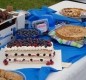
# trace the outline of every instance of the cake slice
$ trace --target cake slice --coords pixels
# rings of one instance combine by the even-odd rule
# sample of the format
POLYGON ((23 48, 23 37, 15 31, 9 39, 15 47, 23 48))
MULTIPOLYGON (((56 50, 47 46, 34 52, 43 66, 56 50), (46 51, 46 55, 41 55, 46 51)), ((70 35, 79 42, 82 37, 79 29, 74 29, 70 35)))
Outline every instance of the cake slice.
POLYGON ((9 44, 8 42, 6 49, 5 47, 5 53, 6 59, 4 61, 5 65, 7 62, 7 64, 10 63, 14 63, 12 62, 19 63, 36 63, 41 64, 39 63, 50 65, 54 63, 53 60, 52 60, 55 55, 55 53, 53 47, 53 43, 51 41, 42 39, 38 39, 34 38, 35 39, 30 38, 29 39, 25 39, 21 40, 20 39, 13 41, 12 40, 9 44))

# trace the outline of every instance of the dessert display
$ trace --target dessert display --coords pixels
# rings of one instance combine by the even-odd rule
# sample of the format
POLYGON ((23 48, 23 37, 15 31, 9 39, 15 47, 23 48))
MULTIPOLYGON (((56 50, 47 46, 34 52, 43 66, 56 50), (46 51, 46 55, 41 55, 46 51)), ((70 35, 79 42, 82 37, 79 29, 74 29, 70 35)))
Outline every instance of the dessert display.
POLYGON ((1 69, 0 70, 0 80, 23 80, 23 77, 19 74, 14 72, 8 71, 1 69))
POLYGON ((83 39, 86 35, 86 28, 84 27, 76 26, 66 25, 68 26, 63 26, 58 28, 55 30, 56 34, 56 36, 57 36, 62 39, 74 41, 78 41, 83 39))
POLYGON ((79 18, 82 12, 86 12, 86 10, 79 8, 63 8, 60 13, 65 16, 77 18, 79 18))
POLYGON ((55 55, 55 53, 53 47, 53 43, 51 41, 42 39, 34 38, 35 39, 29 38, 27 39, 21 39, 23 40, 19 39, 15 40, 8 43, 6 48, 5 49, 5 55, 6 59, 3 61, 6 66, 8 63, 16 62, 14 63, 38 63, 38 64, 42 63, 48 65, 52 65, 54 63, 53 60, 52 60, 55 55))
POLYGON ((29 28, 31 29, 20 29, 15 33, 17 34, 15 34, 17 39, 27 38, 34 37, 32 38, 39 36, 40 35, 40 31, 34 28, 29 28))
POLYGON ((13 16, 6 11, 4 11, 0 10, 0 23, 4 21, 13 17, 13 16))

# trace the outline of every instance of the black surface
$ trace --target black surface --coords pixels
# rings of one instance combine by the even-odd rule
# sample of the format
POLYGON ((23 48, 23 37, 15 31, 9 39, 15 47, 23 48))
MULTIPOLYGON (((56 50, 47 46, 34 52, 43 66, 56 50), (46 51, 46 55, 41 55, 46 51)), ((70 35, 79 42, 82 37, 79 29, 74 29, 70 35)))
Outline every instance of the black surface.
POLYGON ((85 1, 83 0, 64 0, 67 1, 72 1, 80 3, 86 4, 86 0, 85 1))
POLYGON ((8 21, 0 25, 0 30, 2 30, 11 26, 14 24, 15 24, 16 18, 15 18, 10 21, 8 21))

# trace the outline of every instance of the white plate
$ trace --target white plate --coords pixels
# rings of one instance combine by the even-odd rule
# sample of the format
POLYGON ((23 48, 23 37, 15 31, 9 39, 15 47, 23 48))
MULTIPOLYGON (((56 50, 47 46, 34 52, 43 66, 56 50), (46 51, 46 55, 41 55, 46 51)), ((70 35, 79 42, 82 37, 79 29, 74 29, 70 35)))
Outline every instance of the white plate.
MULTIPOLYGON (((10 65, 5 65, 4 66, 3 61, 5 58, 5 52, 3 48, 0 52, 0 69, 10 70, 14 70, 24 68, 39 68, 43 66, 47 66, 48 65, 40 64, 24 64, 12 63, 8 64, 10 65)), ((61 50, 55 50, 56 54, 56 55, 53 60, 54 60, 54 64, 49 66, 52 66, 50 67, 54 68, 58 70, 62 70, 62 66, 61 61, 62 63, 61 54, 61 50)))
POLYGON ((60 2, 49 7, 50 8, 57 11, 56 14, 60 14, 59 11, 60 13, 63 8, 79 8, 86 9, 86 4, 80 3, 69 1, 64 1, 60 2))

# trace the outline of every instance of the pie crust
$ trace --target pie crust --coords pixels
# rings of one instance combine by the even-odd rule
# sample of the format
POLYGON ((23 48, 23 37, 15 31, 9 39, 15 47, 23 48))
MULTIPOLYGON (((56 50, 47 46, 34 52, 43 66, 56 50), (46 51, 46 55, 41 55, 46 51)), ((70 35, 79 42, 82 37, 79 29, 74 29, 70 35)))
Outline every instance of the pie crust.
POLYGON ((77 41, 78 40, 82 40, 86 35, 86 28, 78 26, 63 26, 61 27, 60 27, 55 30, 57 37, 62 38, 60 39, 70 40, 77 41))
POLYGON ((85 9, 77 8, 63 8, 60 13, 65 16, 70 17, 79 18, 82 13, 82 12, 86 12, 86 10, 85 9))

